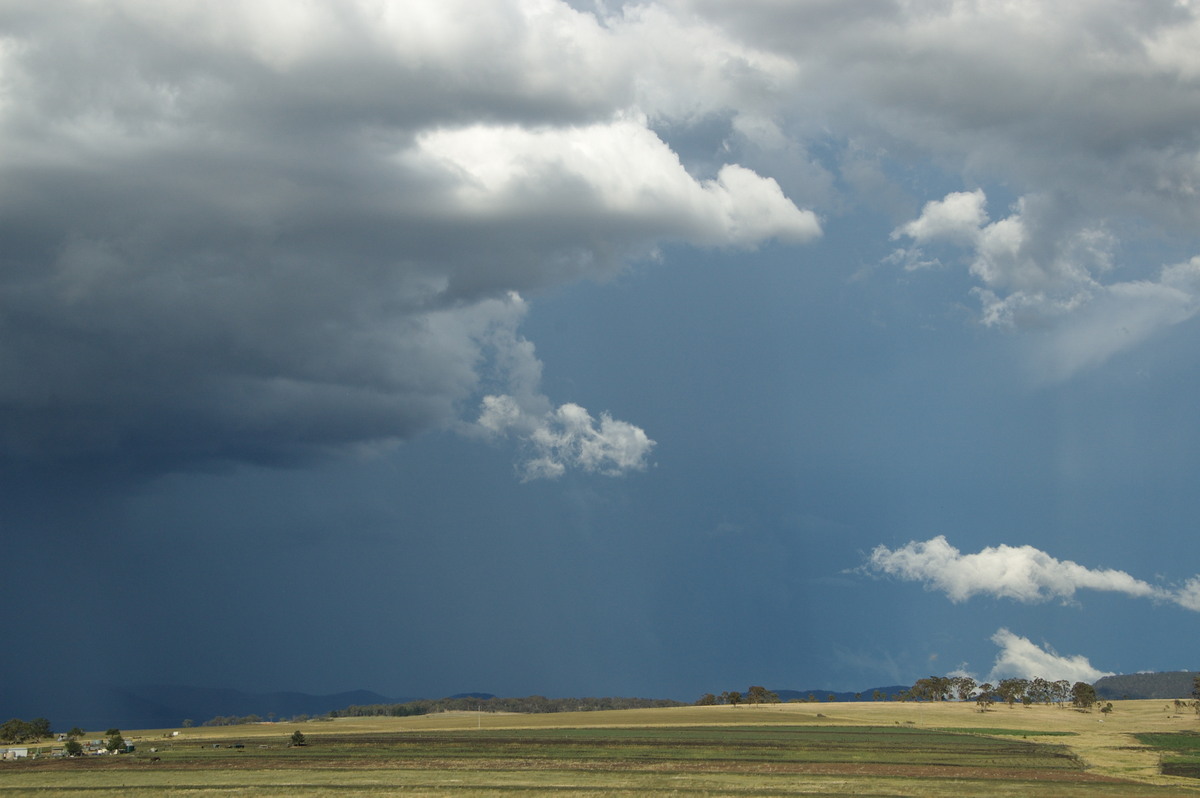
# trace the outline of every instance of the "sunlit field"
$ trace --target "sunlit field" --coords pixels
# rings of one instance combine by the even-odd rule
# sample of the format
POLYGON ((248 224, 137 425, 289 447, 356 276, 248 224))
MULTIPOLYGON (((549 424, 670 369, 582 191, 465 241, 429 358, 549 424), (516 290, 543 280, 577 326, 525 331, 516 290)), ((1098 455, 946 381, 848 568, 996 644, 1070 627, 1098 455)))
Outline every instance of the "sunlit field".
POLYGON ((1200 731, 1200 720, 1163 701, 1117 701, 1110 715, 1052 707, 999 707, 982 714, 969 704, 861 703, 696 707, 534 715, 456 713, 400 718, 361 718, 223 727, 125 732, 138 748, 129 755, 0 762, 0 796, 64 794, 93 796, 138 795, 352 795, 587 795, 784 796, 788 795, 989 796, 1163 796, 1200 794, 1200 780, 1161 772, 1188 773, 1187 758, 1197 750, 1196 740, 1178 733, 1200 731), (288 747, 295 730, 305 735, 305 746, 288 747))

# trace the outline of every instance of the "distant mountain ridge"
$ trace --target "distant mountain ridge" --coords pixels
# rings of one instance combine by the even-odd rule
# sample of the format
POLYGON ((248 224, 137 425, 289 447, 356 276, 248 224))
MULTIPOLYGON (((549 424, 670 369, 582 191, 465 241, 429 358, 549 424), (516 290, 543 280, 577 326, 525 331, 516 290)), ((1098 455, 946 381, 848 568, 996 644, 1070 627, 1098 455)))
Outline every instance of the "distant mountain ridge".
POLYGON ((772 690, 783 703, 796 700, 807 701, 810 696, 821 702, 827 701, 828 696, 833 695, 836 701, 872 701, 875 693, 879 692, 884 696, 884 700, 890 700, 896 695, 908 690, 912 685, 891 685, 868 688, 862 691, 844 692, 825 689, 799 690, 782 689, 772 690))
POLYGON ((73 684, 49 693, 21 694, 15 691, 0 698, 0 715, 27 719, 45 716, 56 730, 78 726, 87 730, 111 728, 139 729, 180 727, 186 718, 198 726, 215 717, 257 715, 265 720, 272 716, 283 719, 301 715, 320 715, 356 704, 403 703, 413 698, 389 698, 367 690, 350 691, 326 695, 313 695, 295 692, 252 693, 229 689, 163 685, 117 686, 99 684, 73 684))
POLYGON ((1200 676, 1200 672, 1186 671, 1176 671, 1117 675, 1104 677, 1095 682, 1094 686, 1098 697, 1106 700, 1133 699, 1187 699, 1191 698, 1195 677, 1200 676))
POLYGON ((257 715, 266 721, 269 716, 288 718, 300 715, 315 716, 356 704, 387 703, 397 701, 371 691, 358 690, 326 695, 313 695, 297 692, 249 693, 230 689, 151 685, 130 689, 135 695, 162 707, 177 719, 170 726, 178 726, 183 718, 190 718, 198 725, 217 716, 243 716, 257 715), (178 715, 184 709, 190 710, 190 714, 178 715))

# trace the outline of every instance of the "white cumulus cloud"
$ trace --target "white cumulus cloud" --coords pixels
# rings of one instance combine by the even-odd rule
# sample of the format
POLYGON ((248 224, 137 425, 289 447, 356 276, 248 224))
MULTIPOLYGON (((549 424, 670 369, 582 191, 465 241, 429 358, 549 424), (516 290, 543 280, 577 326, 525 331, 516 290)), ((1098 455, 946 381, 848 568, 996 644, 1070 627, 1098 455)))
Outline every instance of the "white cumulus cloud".
MULTIPOLYGON (((494 365, 495 378, 491 383, 501 391, 483 396, 478 419, 461 427, 465 433, 493 439, 516 437, 523 453, 518 468, 524 481, 558 478, 571 469, 614 476, 644 469, 655 443, 641 428, 602 412, 597 419, 577 403, 565 403, 555 407, 541 391, 542 363, 537 359, 534 344, 518 334, 515 322, 492 324, 481 339, 494 365)), ((507 300, 518 317, 526 306, 519 295, 511 294, 507 300)))
POLYGON ((1039 677, 1052 681, 1067 680, 1073 683, 1078 681, 1090 684, 1103 677, 1114 674, 1096 669, 1084 655, 1062 656, 1049 647, 1040 647, 1027 638, 1017 635, 1005 628, 1001 628, 990 639, 1001 649, 986 680, 994 684, 1005 678, 1023 678, 1030 679, 1039 677))
POLYGON ((965 260, 971 274, 980 282, 974 292, 981 303, 981 319, 986 326, 1036 330, 1045 336, 1038 341, 1036 363, 1045 378, 1060 379, 1102 363, 1116 353, 1139 345, 1160 331, 1194 317, 1200 310, 1200 258, 1162 268, 1159 273, 1139 280, 1111 281, 1105 276, 1114 269, 1113 257, 1118 241, 1102 227, 1065 227, 1046 218, 1055 212, 1042 197, 1026 197, 1017 202, 1010 216, 989 223, 984 191, 950 193, 944 200, 928 202, 918 217, 894 229, 892 239, 911 238, 915 247, 896 250, 887 260, 910 270, 940 262, 925 251, 931 246, 950 244, 966 250, 965 260))
POLYGON ((571 468, 613 476, 645 468, 647 457, 655 444, 642 429, 602 412, 598 422, 586 409, 576 404, 568 403, 540 414, 524 410, 513 396, 506 395, 489 395, 484 398, 478 426, 496 435, 517 434, 528 447, 529 453, 520 467, 524 480, 558 478, 571 468))
POLYGON ((801 243, 821 235, 816 215, 793 205, 774 180, 735 164, 724 165, 713 180, 696 180, 685 170, 677 155, 638 119, 620 118, 584 126, 529 129, 518 126, 475 125, 465 128, 433 130, 418 137, 414 151, 403 154, 400 160, 425 171, 439 164, 445 173, 444 203, 451 212, 502 220, 534 215, 557 222, 560 230, 579 226, 583 220, 608 226, 625 225, 633 232, 642 227, 659 238, 672 235, 694 243, 751 246, 771 238, 801 243))
POLYGON ((942 591, 954 602, 961 602, 977 595, 987 595, 1030 603, 1059 599, 1071 601, 1079 589, 1121 593, 1129 596, 1171 602, 1190 610, 1200 610, 1200 578, 1193 579, 1178 590, 1152 585, 1123 571, 1111 569, 1091 569, 1069 560, 1059 560, 1030 545, 987 547, 976 553, 964 554, 940 535, 925 541, 913 541, 894 550, 880 544, 870 553, 867 569, 909 581, 923 582, 928 589, 942 591))
POLYGON ((892 234, 893 239, 903 236, 911 237, 918 244, 942 240, 956 241, 968 244, 974 243, 988 220, 986 209, 986 196, 981 189, 970 192, 953 192, 943 199, 927 202, 918 218, 898 227, 892 234))

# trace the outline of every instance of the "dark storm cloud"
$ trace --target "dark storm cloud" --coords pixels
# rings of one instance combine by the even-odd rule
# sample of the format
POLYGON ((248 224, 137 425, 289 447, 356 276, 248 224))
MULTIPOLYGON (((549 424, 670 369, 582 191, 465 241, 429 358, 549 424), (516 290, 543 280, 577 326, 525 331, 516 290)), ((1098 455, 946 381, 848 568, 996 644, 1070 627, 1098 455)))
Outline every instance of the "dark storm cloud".
MULTIPOLYGON (((1050 13, 1036 5, 860 3, 747 4, 737 12, 701 0, 632 5, 589 13, 549 0, 472 3, 155 4, 115 0, 56 8, 14 3, 3 10, 0 56, 0 258, 0 445, 11 458, 118 456, 157 462, 221 458, 273 461, 404 439, 422 430, 485 419, 487 433, 545 434, 566 417, 594 420, 579 430, 615 452, 590 413, 565 415, 530 379, 537 356, 516 331, 526 307, 516 293, 612 274, 662 241, 750 248, 771 237, 800 242, 820 233, 814 215, 797 209, 773 180, 736 164, 737 155, 815 201, 838 202, 835 176, 809 156, 810 138, 847 137, 856 152, 924 151, 952 170, 1013 180, 1022 197, 1015 211, 982 217, 961 236, 987 321, 1030 319, 1055 328, 1046 370, 1067 375, 1129 344, 1079 344, 1103 326, 1137 330, 1129 342, 1192 316, 1197 305, 1189 264, 1136 264, 1129 281, 1106 280, 1121 242, 1118 213, 1134 213, 1168 228, 1195 217, 1198 98, 1191 79, 1200 69, 1185 42, 1198 25, 1192 9, 1178 4, 1070 3, 1050 13), (724 120, 728 137, 686 165, 655 131, 656 126, 682 140, 714 119, 724 120), (503 424, 482 408, 484 396, 511 410, 503 424)), ((860 158, 842 164, 872 175, 873 194, 887 195, 885 172, 860 158)), ((933 263, 932 235, 897 260, 933 263)))
MULTIPOLYGON (((483 386, 480 369, 485 360, 512 361, 495 343, 518 347, 519 360, 535 358, 515 331, 525 307, 514 293, 612 272, 662 239, 750 246, 773 235, 801 239, 817 234, 814 217, 796 209, 770 180, 730 165, 710 181, 695 181, 630 106, 636 85, 632 58, 593 17, 554 3, 499 3, 467 9, 448 4, 151 4, 113 1, 54 8, 9 6, 0 51, 0 238, 6 242, 0 285, 0 447, 13 459, 115 457, 159 467, 207 459, 279 461, 343 448, 384 444, 469 416, 486 388, 508 397, 519 374, 500 373, 483 386)), ((522 383, 525 415, 556 413, 534 385, 522 383)))

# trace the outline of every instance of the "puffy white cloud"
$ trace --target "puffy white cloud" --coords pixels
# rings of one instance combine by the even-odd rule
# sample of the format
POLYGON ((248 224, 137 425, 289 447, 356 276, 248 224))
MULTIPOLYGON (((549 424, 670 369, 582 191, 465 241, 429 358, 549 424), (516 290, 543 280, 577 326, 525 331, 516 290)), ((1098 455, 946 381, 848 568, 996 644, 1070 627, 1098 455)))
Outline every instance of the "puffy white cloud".
POLYGON ((718 245, 752 246, 771 237, 801 243, 821 234, 814 213, 798 209, 784 195, 776 182, 735 164, 724 165, 713 180, 698 181, 688 174, 676 155, 641 120, 619 119, 584 127, 540 128, 478 126, 435 130, 418 135, 415 150, 401 157, 423 171, 438 163, 446 173, 444 202, 455 212, 499 221, 535 215, 567 229, 584 225, 627 226, 632 238, 640 227, 658 238, 673 235, 690 242, 718 245))
MULTIPOLYGON (((541 363, 536 358, 533 344, 517 334, 515 324, 496 324, 487 332, 486 343, 497 366, 495 384, 506 392, 485 395, 482 399, 479 416, 472 425, 463 425, 464 432, 495 439, 516 436, 524 452, 519 468, 523 481, 558 478, 571 469, 613 476, 644 469, 649 455, 655 444, 639 427, 602 413, 598 422, 585 408, 571 402, 555 407, 540 391, 541 363)), ((520 298, 514 295, 509 300, 520 304, 520 298)))
POLYGON ((913 541, 894 550, 880 544, 872 551, 865 566, 867 570, 905 580, 925 583, 927 589, 944 592, 951 601, 958 603, 977 595, 987 595, 1030 603, 1059 599, 1072 602, 1078 589, 1111 592, 1173 604, 1188 610, 1200 612, 1200 576, 1192 577, 1181 585, 1154 585, 1116 569, 1091 569, 1069 560, 1059 560, 1030 545, 986 547, 977 553, 964 554, 939 535, 925 541, 913 541))
MULTIPOLYGON (((1050 241, 1048 227, 1039 216, 1039 199, 1022 198, 1008 217, 989 223, 986 211, 986 196, 982 190, 952 193, 943 200, 927 203, 919 217, 895 229, 892 238, 910 237, 919 245, 953 243, 969 249, 968 263, 970 271, 983 285, 985 323, 1012 325, 1022 309, 1031 316, 1035 307, 1045 316, 1085 301, 1089 294, 1100 287, 1093 274, 1110 269, 1111 238, 1102 230, 1081 229, 1064 238, 1050 241)), ((920 249, 908 254, 910 258, 922 254, 920 249)))
POLYGON ((923 582, 930 589, 943 591, 954 602, 964 601, 976 595, 989 595, 1031 603, 1058 598, 1069 600, 1081 589, 1123 593, 1134 597, 1168 598, 1168 592, 1117 570, 1093 570, 1071 561, 1061 561, 1029 545, 1015 547, 1004 544, 964 555, 940 535, 923 542, 914 541, 894 550, 881 545, 873 550, 868 561, 869 569, 906 580, 923 582))
POLYGON ((1200 612, 1200 577, 1193 577, 1183 584, 1184 585, 1175 591, 1174 600, 1181 606, 1189 610, 1200 612))
POLYGON ((558 478, 571 468, 613 476, 645 468, 647 457, 655 444, 642 429, 602 412, 599 424, 584 408, 570 402, 539 415, 523 410, 513 397, 506 395, 488 395, 483 402, 483 410, 478 421, 480 427, 492 433, 503 434, 514 431, 522 438, 530 452, 521 467, 524 480, 558 478))
POLYGON ((927 202, 918 218, 898 227, 892 234, 893 239, 903 236, 911 237, 918 245, 933 241, 946 240, 972 244, 977 241, 988 219, 986 208, 986 196, 981 189, 970 192, 953 192, 943 199, 927 202))
POLYGON ((1005 628, 1000 628, 991 639, 1001 649, 986 680, 994 684, 1005 678, 1023 678, 1030 679, 1040 677, 1051 681, 1066 680, 1072 682, 1092 683, 1100 678, 1114 674, 1096 669, 1083 655, 1065 656, 1059 655, 1048 647, 1043 649, 1026 638, 1017 635, 1005 628))
POLYGON ((976 291, 982 306, 981 320, 987 325, 1036 330, 1045 334, 1035 356, 1044 377, 1060 379, 1101 363, 1118 352, 1136 346, 1162 330, 1192 318, 1200 309, 1200 284, 1196 277, 1198 260, 1163 268, 1156 278, 1104 283, 1105 275, 1114 269, 1112 254, 1118 242, 1102 228, 1079 228, 1066 232, 1043 217, 1054 214, 1040 198, 1021 198, 1010 216, 988 224, 983 191, 950 193, 944 200, 927 203, 919 217, 894 229, 892 238, 910 237, 918 247, 898 250, 887 260, 904 264, 909 269, 932 263, 923 246, 949 243, 969 249, 968 270, 981 282, 976 291))

